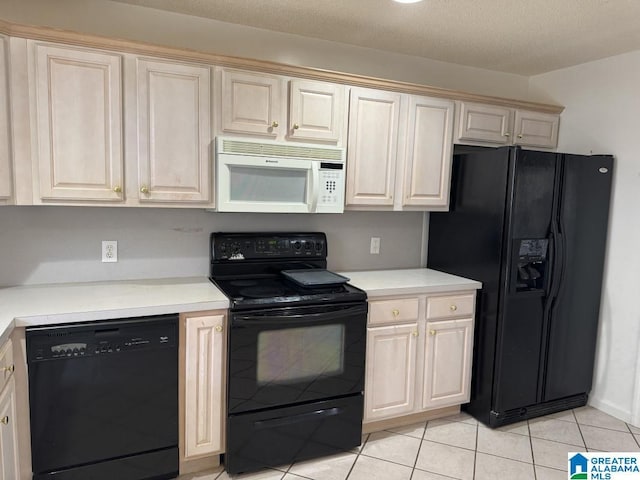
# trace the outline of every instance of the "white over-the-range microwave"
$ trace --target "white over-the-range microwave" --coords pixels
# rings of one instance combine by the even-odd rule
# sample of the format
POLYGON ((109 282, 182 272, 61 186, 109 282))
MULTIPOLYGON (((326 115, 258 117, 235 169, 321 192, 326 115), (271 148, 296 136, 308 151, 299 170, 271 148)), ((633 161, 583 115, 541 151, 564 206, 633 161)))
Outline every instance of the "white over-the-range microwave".
POLYGON ((319 213, 342 213, 344 208, 345 174, 345 149, 336 147, 307 144, 293 144, 271 141, 258 141, 240 138, 216 137, 216 171, 217 211, 222 212, 319 213))

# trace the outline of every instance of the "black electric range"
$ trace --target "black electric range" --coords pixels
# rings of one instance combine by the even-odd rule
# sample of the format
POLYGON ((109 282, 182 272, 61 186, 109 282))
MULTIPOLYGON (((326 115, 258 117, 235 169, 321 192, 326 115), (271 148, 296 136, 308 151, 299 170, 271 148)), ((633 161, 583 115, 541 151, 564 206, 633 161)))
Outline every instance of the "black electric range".
POLYGON ((350 450, 361 443, 366 336, 367 305, 365 293, 327 271, 327 239, 323 233, 212 233, 211 238, 211 279, 230 299, 228 338, 228 356, 225 468, 232 475, 350 450), (305 278, 322 279, 318 282, 304 282, 305 278), (282 271, 293 273, 294 281, 282 271))

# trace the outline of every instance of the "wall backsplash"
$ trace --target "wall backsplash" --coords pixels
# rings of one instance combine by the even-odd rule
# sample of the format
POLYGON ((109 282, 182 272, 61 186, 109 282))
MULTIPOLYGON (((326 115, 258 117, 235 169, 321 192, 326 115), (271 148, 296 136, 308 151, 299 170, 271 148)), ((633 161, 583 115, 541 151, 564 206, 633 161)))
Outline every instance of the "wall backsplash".
POLYGON ((329 250, 329 268, 335 270, 352 270, 421 267, 423 216, 422 212, 350 212, 326 215, 213 213, 195 209, 171 209, 12 206, 0 208, 0 286, 188 276, 208 276, 208 245, 210 231, 323 231, 327 234, 329 250), (117 240, 119 261, 115 263, 101 263, 101 240, 117 240), (371 236, 381 237, 380 255, 368 254, 371 236))

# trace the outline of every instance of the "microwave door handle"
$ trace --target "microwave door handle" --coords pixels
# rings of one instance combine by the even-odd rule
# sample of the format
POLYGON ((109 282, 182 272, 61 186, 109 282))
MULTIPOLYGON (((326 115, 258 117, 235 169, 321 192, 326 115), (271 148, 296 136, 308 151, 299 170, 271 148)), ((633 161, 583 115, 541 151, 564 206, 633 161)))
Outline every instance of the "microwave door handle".
POLYGON ((318 201, 320 180, 319 177, 319 162, 311 161, 311 192, 310 190, 311 202, 309 208, 309 213, 316 213, 318 201))

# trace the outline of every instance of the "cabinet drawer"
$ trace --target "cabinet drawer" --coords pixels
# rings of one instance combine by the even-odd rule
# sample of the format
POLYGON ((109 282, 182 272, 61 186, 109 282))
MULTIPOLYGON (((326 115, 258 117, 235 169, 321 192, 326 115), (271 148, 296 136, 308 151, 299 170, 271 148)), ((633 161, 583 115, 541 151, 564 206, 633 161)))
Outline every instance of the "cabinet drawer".
POLYGON ((473 314, 474 309, 475 293, 470 294, 446 296, 430 297, 427 298, 427 310, 426 319, 457 317, 460 316, 469 316, 473 314))
POLYGON ((372 325, 378 324, 393 323, 413 321, 417 321, 419 309, 419 298, 404 298, 400 299, 376 301, 370 302, 369 324, 372 325))
POLYGON ((2 347, 0 350, 0 390, 4 387, 11 376, 14 370, 13 352, 12 345, 12 341, 8 340, 2 347))

